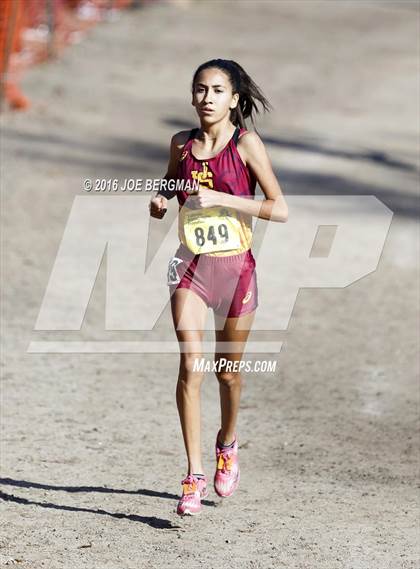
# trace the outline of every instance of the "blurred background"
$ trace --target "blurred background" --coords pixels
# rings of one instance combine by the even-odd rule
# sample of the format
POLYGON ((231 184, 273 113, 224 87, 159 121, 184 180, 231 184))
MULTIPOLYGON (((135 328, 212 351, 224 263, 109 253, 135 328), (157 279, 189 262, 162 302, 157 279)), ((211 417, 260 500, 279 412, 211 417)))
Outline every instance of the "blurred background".
MULTIPOLYGON (((22 566, 111 567, 162 567, 213 567, 222 563, 241 568, 413 569, 419 565, 418 524, 419 330, 419 2, 402 1, 257 1, 1 0, 1 129, 3 364, 2 462, 1 495, 4 501, 7 533, 0 543, 0 562, 21 559, 22 566), (374 195, 394 213, 377 269, 347 288, 300 289, 288 330, 263 337, 284 342, 276 374, 245 376, 240 420, 243 472, 238 500, 222 505, 211 499, 196 527, 180 523, 173 512, 185 463, 174 396, 178 362, 177 354, 27 354, 30 340, 114 338, 112 331, 104 333, 105 267, 101 268, 82 330, 64 333, 37 332, 33 329, 72 204, 85 178, 158 178, 165 175, 170 138, 178 130, 198 125, 190 99, 191 78, 198 64, 215 57, 237 60, 261 88, 275 110, 258 118, 257 129, 265 144, 286 199, 293 195, 374 195)), ((219 410, 216 381, 210 376, 203 387, 203 444, 206 466, 211 473, 214 438, 219 410)), ((150 223, 149 256, 157 249, 159 236, 176 214, 173 201, 164 222, 150 223)), ((169 309, 165 310, 152 338, 173 338, 169 309)), ((149 223, 147 210, 139 223, 149 223)))
POLYGON ((11 109, 26 109, 30 103, 18 87, 18 81, 24 70, 45 60, 60 56, 65 47, 82 41, 84 33, 102 21, 112 21, 118 18, 118 11, 125 8, 135 9, 154 0, 2 0, 0 7, 0 68, 3 78, 1 84, 2 90, 1 95, 11 109))

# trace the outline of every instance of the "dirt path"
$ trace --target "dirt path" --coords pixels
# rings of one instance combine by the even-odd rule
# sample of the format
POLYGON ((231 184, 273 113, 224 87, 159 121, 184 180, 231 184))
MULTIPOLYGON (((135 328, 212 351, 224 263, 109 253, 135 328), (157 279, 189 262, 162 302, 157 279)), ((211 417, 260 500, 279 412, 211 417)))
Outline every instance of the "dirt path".
MULTIPOLYGON (((99 26, 84 42, 68 50, 62 59, 34 69, 25 77, 24 88, 34 104, 30 112, 2 117, 3 303, 3 379, 0 566, 20 559, 19 567, 123 569, 160 568, 186 569, 232 567, 236 569, 414 569, 419 567, 418 528, 418 288, 418 123, 418 4, 406 2, 200 2, 178 5, 156 5, 122 15, 119 21, 99 26), (136 333, 104 333, 105 270, 102 266, 81 332, 37 332, 33 329, 69 212, 85 178, 159 177, 164 173, 170 136, 175 130, 195 123, 188 92, 192 72, 200 62, 217 56, 237 59, 261 86, 276 109, 259 124, 285 195, 374 195, 395 212, 377 270, 346 288, 301 288, 287 332, 260 333, 260 338, 284 341, 275 374, 246 374, 239 425, 242 478, 236 498, 222 503, 212 492, 199 519, 179 519, 174 512, 185 462, 174 396, 178 361, 177 354, 29 354, 27 345, 34 340, 133 339, 136 333)), ((219 416, 217 380, 209 374, 203 388, 203 452, 208 474, 213 472, 213 447, 219 416)), ((168 307, 162 316, 152 339, 174 339, 168 307)))

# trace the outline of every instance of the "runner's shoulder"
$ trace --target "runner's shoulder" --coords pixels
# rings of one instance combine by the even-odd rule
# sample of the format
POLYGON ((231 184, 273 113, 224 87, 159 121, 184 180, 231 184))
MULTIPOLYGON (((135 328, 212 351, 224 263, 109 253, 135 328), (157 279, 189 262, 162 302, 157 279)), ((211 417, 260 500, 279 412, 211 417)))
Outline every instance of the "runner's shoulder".
POLYGON ((264 151, 264 145, 259 135, 254 131, 246 131, 242 133, 238 140, 238 146, 241 150, 241 153, 244 158, 246 163, 248 163, 249 157, 255 157, 260 155, 260 153, 264 151))
POLYGON ((171 145, 176 149, 180 150, 184 146, 187 141, 188 140, 191 129, 187 130, 183 130, 178 132, 173 135, 171 141, 171 145))
POLYGON ((250 149, 255 148, 262 145, 263 147, 263 143, 259 135, 254 131, 244 131, 240 136, 238 140, 238 145, 240 145, 246 149, 248 148, 250 149))

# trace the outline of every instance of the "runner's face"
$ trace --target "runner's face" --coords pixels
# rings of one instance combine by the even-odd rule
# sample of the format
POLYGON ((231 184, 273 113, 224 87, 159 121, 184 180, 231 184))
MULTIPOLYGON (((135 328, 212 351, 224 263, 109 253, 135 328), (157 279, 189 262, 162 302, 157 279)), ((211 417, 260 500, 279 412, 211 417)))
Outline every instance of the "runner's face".
POLYGON ((232 86, 228 77, 224 72, 216 68, 209 68, 200 72, 197 77, 192 98, 192 103, 195 108, 201 121, 210 124, 217 122, 229 115, 231 109, 235 108, 239 98, 238 94, 233 95, 232 90, 232 86))

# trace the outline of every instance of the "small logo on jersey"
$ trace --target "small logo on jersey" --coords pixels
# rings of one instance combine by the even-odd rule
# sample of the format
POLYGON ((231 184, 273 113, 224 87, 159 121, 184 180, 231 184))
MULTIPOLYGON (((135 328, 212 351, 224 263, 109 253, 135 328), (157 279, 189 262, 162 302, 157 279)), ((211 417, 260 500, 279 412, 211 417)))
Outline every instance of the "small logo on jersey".
POLYGON ((188 155, 188 151, 184 151, 181 156, 179 160, 179 162, 183 161, 186 157, 188 155))
POLYGON ((247 304, 251 298, 252 296, 252 291, 248 291, 246 295, 242 301, 242 304, 247 304))
POLYGON ((200 187, 205 188, 213 189, 213 173, 208 166, 208 162, 204 161, 202 165, 202 171, 194 170, 191 171, 191 175, 193 179, 198 181, 200 187))

